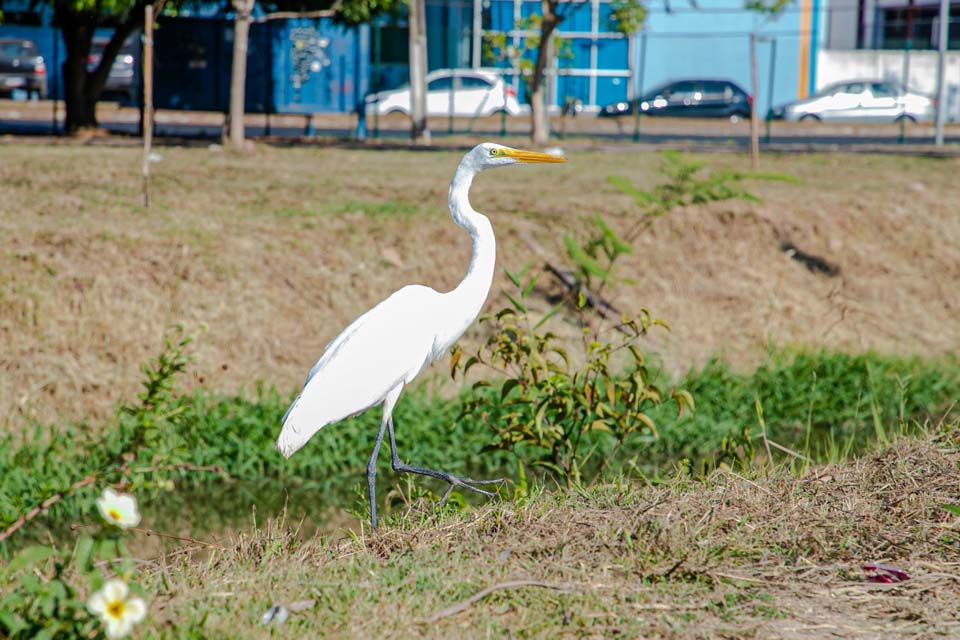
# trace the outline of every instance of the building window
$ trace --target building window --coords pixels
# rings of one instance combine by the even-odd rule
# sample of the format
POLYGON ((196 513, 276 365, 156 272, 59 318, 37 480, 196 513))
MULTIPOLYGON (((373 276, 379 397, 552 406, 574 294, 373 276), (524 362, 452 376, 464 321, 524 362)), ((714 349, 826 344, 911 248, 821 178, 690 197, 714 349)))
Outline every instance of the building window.
MULTIPOLYGON (((879 9, 877 13, 876 49, 904 49, 908 48, 922 50, 936 49, 939 30, 939 11, 937 7, 924 6, 924 7, 904 7, 879 9)), ((950 7, 950 35, 948 43, 948 49, 960 49, 960 7, 950 7)))

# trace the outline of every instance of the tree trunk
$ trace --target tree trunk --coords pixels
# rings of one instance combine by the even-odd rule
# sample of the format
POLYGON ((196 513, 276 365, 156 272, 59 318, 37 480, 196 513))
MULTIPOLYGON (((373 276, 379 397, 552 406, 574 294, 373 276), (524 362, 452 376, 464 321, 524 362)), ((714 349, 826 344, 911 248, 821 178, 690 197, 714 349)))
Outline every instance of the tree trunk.
POLYGON ((545 145, 549 142, 550 127, 547 109, 547 100, 546 91, 547 85, 545 72, 552 59, 552 40, 553 34, 560 21, 555 10, 557 0, 541 0, 542 10, 542 17, 540 41, 533 73, 530 83, 531 133, 532 142, 539 147, 545 145))
POLYGON ((245 87, 251 10, 253 9, 254 0, 232 0, 236 13, 234 33, 229 115, 229 145, 235 149, 240 150, 244 149, 245 135, 244 119, 245 111, 245 87))
POLYGON ((87 64, 95 29, 99 21, 98 16, 92 12, 76 11, 68 0, 60 0, 54 4, 55 15, 65 42, 66 54, 61 70, 64 86, 64 99, 66 111, 65 132, 76 133, 82 130, 97 128, 96 105, 101 95, 111 68, 125 40, 141 22, 146 2, 137 2, 116 28, 111 38, 103 50, 99 64, 93 71, 87 72, 87 64))
POLYGON ((65 44, 66 54, 61 67, 64 91, 64 99, 66 111, 65 129, 66 133, 74 133, 84 129, 94 128, 98 126, 95 110, 95 100, 90 104, 87 88, 88 78, 86 63, 90 51, 94 30, 94 16, 90 14, 80 14, 72 12, 58 13, 58 19, 65 44))
POLYGON ((424 0, 410 0, 408 24, 409 34, 409 70, 411 93, 411 139, 414 144, 429 144, 431 138, 427 122, 426 94, 427 48, 425 18, 425 5, 424 0))

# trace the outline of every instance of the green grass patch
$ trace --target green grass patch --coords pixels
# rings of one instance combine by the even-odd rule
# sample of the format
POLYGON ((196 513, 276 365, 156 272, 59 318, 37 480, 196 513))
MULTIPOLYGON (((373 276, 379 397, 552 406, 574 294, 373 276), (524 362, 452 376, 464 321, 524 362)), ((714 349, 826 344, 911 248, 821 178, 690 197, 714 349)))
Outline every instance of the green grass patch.
POLYGON ((908 429, 929 420, 938 420, 950 411, 960 396, 960 363, 954 358, 935 361, 918 358, 907 359, 870 353, 855 355, 824 350, 813 352, 772 351, 767 361, 750 374, 736 373, 720 360, 712 360, 701 370, 688 374, 682 384, 696 399, 696 412, 674 421, 662 407, 657 417, 665 423, 659 437, 642 442, 633 452, 638 466, 651 470, 684 458, 702 466, 704 462, 715 461, 724 448, 732 455, 734 446, 744 446, 746 438, 760 448, 761 425, 757 410, 758 402, 769 439, 818 461, 836 462, 879 441, 887 440, 897 431, 908 429))
MULTIPOLYGON (((627 443, 610 472, 672 478, 678 465, 706 471, 733 457, 746 458, 762 450, 756 404, 761 403, 768 438, 819 461, 836 461, 862 451, 883 436, 944 415, 960 395, 960 365, 954 360, 935 361, 825 352, 775 353, 753 373, 739 374, 717 360, 679 381, 696 398, 696 412, 678 419, 668 406, 655 415, 660 436, 638 435, 627 443)), ((199 393, 177 397, 164 412, 176 416, 175 427, 160 434, 158 442, 141 450, 128 475, 146 491, 162 492, 166 480, 172 480, 181 493, 196 489, 211 496, 241 482, 279 503, 298 493, 314 507, 338 507, 365 511, 364 471, 381 415, 376 409, 319 431, 305 448, 285 461, 273 447, 290 396, 259 387, 253 399, 199 393), (151 461, 162 455, 176 463, 160 470, 151 461), (223 473, 196 471, 216 465, 223 473)), ((37 426, 29 439, 7 435, 0 442, 0 527, 5 528, 25 512, 121 453, 120 425, 128 418, 120 411, 117 428, 106 432, 79 423, 67 429, 37 426)), ((496 416, 461 416, 459 399, 443 399, 413 388, 403 395, 394 413, 401 458, 410 463, 474 477, 518 476, 515 456, 503 451, 483 451, 493 437, 486 423, 496 416)), ((86 501, 67 498, 53 506, 45 521, 51 529, 86 510, 75 506, 86 501)), ((217 508, 203 503, 204 513, 224 509, 214 520, 249 517, 248 502, 226 500, 217 508)), ((381 453, 381 483, 386 487, 398 485, 399 479, 388 467, 386 446, 381 453)), ((439 491, 442 485, 418 478, 416 485, 439 491)), ((96 492, 93 485, 76 492, 89 498, 96 492)), ((604 454, 602 434, 597 434, 598 453, 604 454)), ((166 493, 162 503, 180 504, 166 493)))
POLYGON ((318 210, 299 206, 286 206, 276 209, 272 212, 273 216, 280 218, 308 218, 323 215, 323 212, 318 210))
POLYGON ((372 202, 365 202, 354 200, 349 201, 335 208, 332 213, 339 214, 360 213, 369 217, 390 217, 392 216, 403 217, 414 215, 420 211, 420 206, 417 204, 395 199, 384 200, 386 201, 372 202))

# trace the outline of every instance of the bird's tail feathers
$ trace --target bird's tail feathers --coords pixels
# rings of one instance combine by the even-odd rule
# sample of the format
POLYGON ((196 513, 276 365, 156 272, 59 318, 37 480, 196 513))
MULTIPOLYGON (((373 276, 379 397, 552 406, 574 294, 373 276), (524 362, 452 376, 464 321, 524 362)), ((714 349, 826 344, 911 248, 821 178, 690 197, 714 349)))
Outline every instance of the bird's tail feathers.
POLYGON ((291 405, 283 416, 281 432, 276 443, 277 448, 286 459, 305 445, 312 435, 325 424, 306 424, 307 417, 304 411, 297 411, 302 397, 298 396, 291 405))

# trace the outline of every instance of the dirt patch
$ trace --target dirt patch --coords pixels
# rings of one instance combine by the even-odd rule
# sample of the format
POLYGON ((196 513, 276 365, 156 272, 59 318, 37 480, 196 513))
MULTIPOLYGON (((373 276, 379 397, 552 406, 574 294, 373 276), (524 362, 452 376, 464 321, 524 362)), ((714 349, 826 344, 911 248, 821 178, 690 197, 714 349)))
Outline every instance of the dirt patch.
MULTIPOLYGON (((155 170, 153 208, 146 212, 139 206, 139 155, 135 149, 7 145, 0 172, 0 404, 0 427, 14 430, 31 421, 99 420, 137 390, 140 364, 160 349, 164 328, 176 322, 209 327, 198 343, 198 361, 192 383, 231 393, 261 382, 293 391, 328 340, 356 316, 404 284, 418 281, 444 291, 454 286, 467 267, 470 244, 446 212, 446 189, 460 153, 258 147, 254 154, 240 157, 214 150, 165 148, 155 170)), ((960 342, 954 291, 960 283, 960 219, 955 216, 953 179, 958 161, 870 156, 768 156, 763 168, 799 177, 802 184, 756 183, 760 204, 733 202, 686 210, 657 222, 626 260, 621 274, 636 281, 613 292, 619 307, 632 312, 644 306, 671 323, 672 333, 654 335, 648 343, 670 371, 681 372, 718 353, 744 368, 757 363, 772 343, 931 356, 956 352, 960 342), (786 240, 840 269, 834 279, 812 272, 780 250, 786 240)), ((586 217, 600 212, 621 232, 637 224, 633 202, 604 182, 607 175, 622 175, 645 187, 656 182, 657 155, 572 151, 567 165, 482 174, 471 194, 475 208, 489 213, 499 237, 499 264, 516 269, 533 258, 522 236, 529 234, 556 256, 562 254, 562 233, 580 230, 586 217)), ((745 169, 744 157, 709 156, 710 167, 745 169)), ((503 280, 499 275, 487 308, 498 308, 503 280)), ((439 368, 423 377, 444 378, 439 368)))

